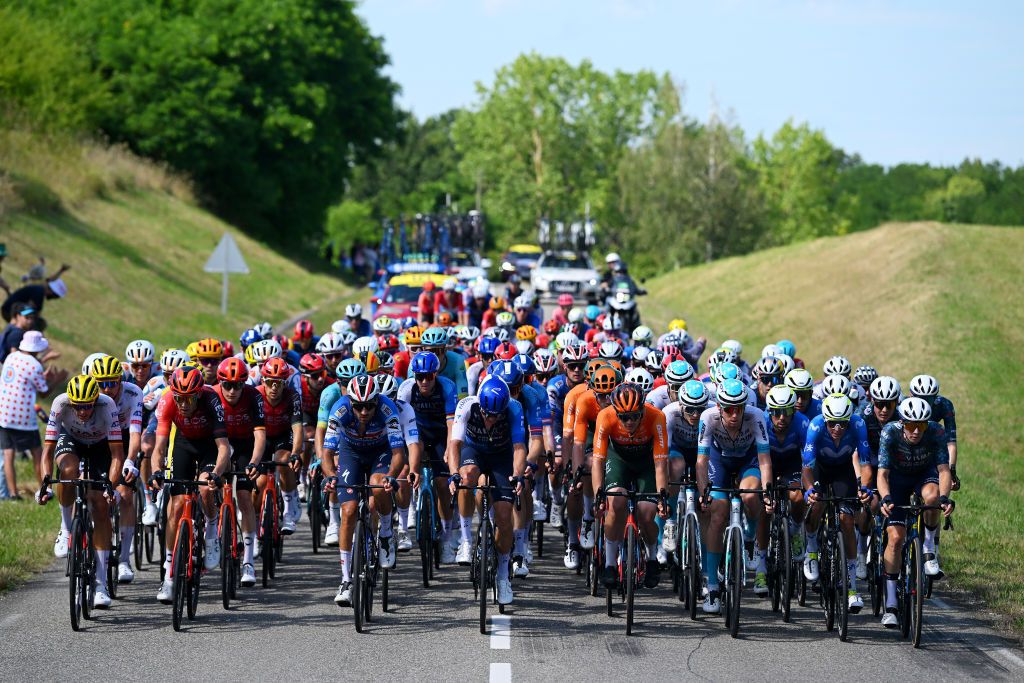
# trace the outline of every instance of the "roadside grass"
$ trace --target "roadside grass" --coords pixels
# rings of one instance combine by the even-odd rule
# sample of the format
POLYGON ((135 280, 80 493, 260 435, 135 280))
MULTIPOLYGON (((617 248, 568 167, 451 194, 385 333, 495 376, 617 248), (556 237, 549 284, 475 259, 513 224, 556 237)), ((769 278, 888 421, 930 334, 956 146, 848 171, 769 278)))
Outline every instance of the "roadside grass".
POLYGON ((1024 376, 1024 289, 1019 255, 1024 247, 1024 231, 1014 228, 914 223, 885 225, 871 231, 813 241, 675 271, 648 282, 649 295, 640 302, 643 315, 661 330, 673 317, 685 317, 691 334, 708 336, 710 349, 732 336, 744 342, 744 357, 753 363, 763 345, 788 337, 816 378, 825 360, 833 354, 845 354, 854 366, 868 364, 906 384, 913 375, 927 372, 939 378, 942 393, 954 402, 957 413, 961 491, 956 494, 955 530, 942 536, 943 564, 950 584, 977 597, 997 613, 1000 622, 1024 633, 1024 572, 1019 568, 1024 546, 1020 509, 1024 506, 1024 423, 1017 413, 1020 377, 1024 376))
POLYGON ((52 546, 55 535, 60 523, 59 507, 53 500, 45 507, 37 505, 33 499, 35 482, 35 477, 31 461, 18 459, 16 467, 20 493, 24 499, 20 501, 0 501, 0 594, 29 578, 33 573, 43 569, 53 561, 52 546))

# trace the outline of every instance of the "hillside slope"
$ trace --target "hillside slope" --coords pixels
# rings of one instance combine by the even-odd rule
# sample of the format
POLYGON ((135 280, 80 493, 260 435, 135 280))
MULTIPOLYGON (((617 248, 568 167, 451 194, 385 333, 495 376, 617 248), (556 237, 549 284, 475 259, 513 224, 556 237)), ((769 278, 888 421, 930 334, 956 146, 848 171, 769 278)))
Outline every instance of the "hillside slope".
POLYGON ((1024 574, 1019 569, 1019 558, 1024 555, 1024 532, 1017 520, 1024 500, 1024 423, 1016 412, 1020 379, 1024 374, 1024 291, 1019 255, 1024 249, 1024 229, 914 223, 885 225, 870 231, 794 245, 676 271, 648 282, 649 295, 641 303, 644 316, 661 328, 673 317, 685 317, 692 333, 707 335, 712 346, 731 336, 742 340, 747 358, 754 361, 763 345, 788 337, 816 376, 829 355, 845 354, 855 366, 867 363, 905 383, 915 374, 928 372, 939 379, 942 393, 956 404, 962 491, 957 494, 957 528, 943 543, 944 557, 954 584, 978 594, 1024 629, 1024 574))

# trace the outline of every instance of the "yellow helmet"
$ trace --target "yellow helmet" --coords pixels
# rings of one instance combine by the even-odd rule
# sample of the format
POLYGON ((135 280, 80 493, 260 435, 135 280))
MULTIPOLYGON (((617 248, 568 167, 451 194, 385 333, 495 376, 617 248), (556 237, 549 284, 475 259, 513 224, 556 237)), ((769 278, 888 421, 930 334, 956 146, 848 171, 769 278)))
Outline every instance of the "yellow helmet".
POLYGON ((90 368, 90 374, 97 382, 119 380, 123 378, 123 368, 120 361, 115 357, 108 355, 104 355, 94 360, 90 368))
POLYGON ((194 360, 199 357, 199 351, 198 346, 199 342, 192 342, 187 345, 185 350, 188 355, 190 359, 194 360))
POLYGON ((207 338, 196 342, 196 355, 200 358, 212 358, 219 359, 223 358, 224 353, 223 346, 220 341, 214 338, 207 338))
POLYGON ((77 405, 94 403, 97 399, 99 395, 99 386, 95 378, 88 375, 77 375, 68 382, 66 394, 70 402, 77 405))
POLYGON ((687 330, 687 322, 683 319, 678 318, 672 320, 669 324, 669 331, 682 330, 687 330))

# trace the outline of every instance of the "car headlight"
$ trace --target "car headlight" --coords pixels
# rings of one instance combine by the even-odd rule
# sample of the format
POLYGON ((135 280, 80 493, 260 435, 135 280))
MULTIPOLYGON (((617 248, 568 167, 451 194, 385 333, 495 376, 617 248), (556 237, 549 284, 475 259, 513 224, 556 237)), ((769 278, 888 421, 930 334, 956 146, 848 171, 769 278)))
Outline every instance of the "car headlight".
POLYGON ((598 284, 598 280, 594 278, 589 279, 589 283, 591 286, 595 286, 598 284))

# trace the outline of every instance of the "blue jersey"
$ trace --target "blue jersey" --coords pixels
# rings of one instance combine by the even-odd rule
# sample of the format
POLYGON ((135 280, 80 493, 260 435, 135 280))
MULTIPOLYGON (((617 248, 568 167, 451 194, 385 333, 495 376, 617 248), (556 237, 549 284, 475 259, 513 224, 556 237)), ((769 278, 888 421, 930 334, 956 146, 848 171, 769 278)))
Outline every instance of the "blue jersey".
POLYGON ((541 409, 542 413, 542 425, 548 427, 552 425, 552 412, 548 403, 547 390, 545 385, 534 379, 529 385, 533 388, 544 404, 541 409))
POLYGON ((952 403, 945 397, 938 395, 929 402, 932 408, 932 415, 931 420, 942 424, 947 442, 952 443, 956 443, 957 437, 956 430, 955 411, 952 403))
POLYGON ((937 422, 929 421, 921 441, 913 446, 904 438, 902 421, 889 422, 882 430, 878 459, 878 469, 887 469, 904 474, 919 474, 939 465, 949 465, 949 458, 944 430, 937 422))
POLYGON ((346 396, 338 400, 332 408, 324 443, 324 450, 353 452, 360 455, 377 455, 390 450, 404 448, 405 443, 400 418, 399 408, 389 399, 382 396, 378 398, 378 407, 369 423, 361 431, 359 422, 351 406, 351 400, 346 396))
POLYGON ((532 384, 524 384, 520 391, 518 399, 522 406, 524 414, 524 422, 531 438, 540 438, 545 420, 549 420, 550 412, 548 408, 546 393, 537 389, 532 384))
MULTIPOLYGON (((467 376, 465 364, 465 357, 458 353, 453 351, 446 351, 446 361, 444 369, 438 375, 448 379, 454 383, 457 394, 460 398, 467 396, 469 392, 467 376)), ((414 374, 410 363, 406 378, 413 378, 414 374)))
POLYGON ((867 430, 863 419, 859 415, 853 414, 838 446, 827 430, 825 417, 820 415, 811 420, 806 433, 806 440, 803 450, 803 466, 812 469, 818 461, 828 467, 841 467, 848 464, 852 465, 852 457, 856 451, 860 464, 870 464, 871 453, 867 438, 867 430))
POLYGON ((800 413, 795 412, 791 423, 782 441, 779 440, 768 413, 765 413, 765 428, 767 432, 773 466, 780 466, 787 463, 798 463, 805 445, 807 432, 810 420, 800 413))
POLYGON ((803 410, 798 412, 802 414, 810 420, 811 420, 820 415, 822 411, 822 404, 819 399, 811 398, 807 407, 803 410))
POLYGON ((457 404, 451 439, 463 442, 485 452, 511 452, 515 445, 526 446, 526 438, 523 409, 519 401, 512 399, 504 412, 498 416, 497 421, 491 429, 486 428, 478 397, 466 397, 457 404))
POLYGON ((291 367, 298 369, 301 361, 301 355, 292 349, 283 350, 282 357, 291 367))
POLYGON ((373 335, 372 328, 370 321, 362 318, 361 317, 355 325, 350 318, 349 321, 351 331, 357 335, 357 337, 367 337, 373 335))
POLYGON ((398 398, 411 406, 414 412, 421 441, 429 446, 439 446, 443 448, 447 445, 447 431, 449 422, 453 420, 458 399, 454 383, 448 378, 438 375, 433 390, 425 396, 419 390, 414 379, 406 379, 399 388, 398 398))
POLYGON ((555 425, 561 425, 563 421, 564 409, 564 401, 566 396, 571 388, 565 374, 558 374, 550 379, 547 384, 546 389, 549 405, 552 415, 552 423, 555 425))

